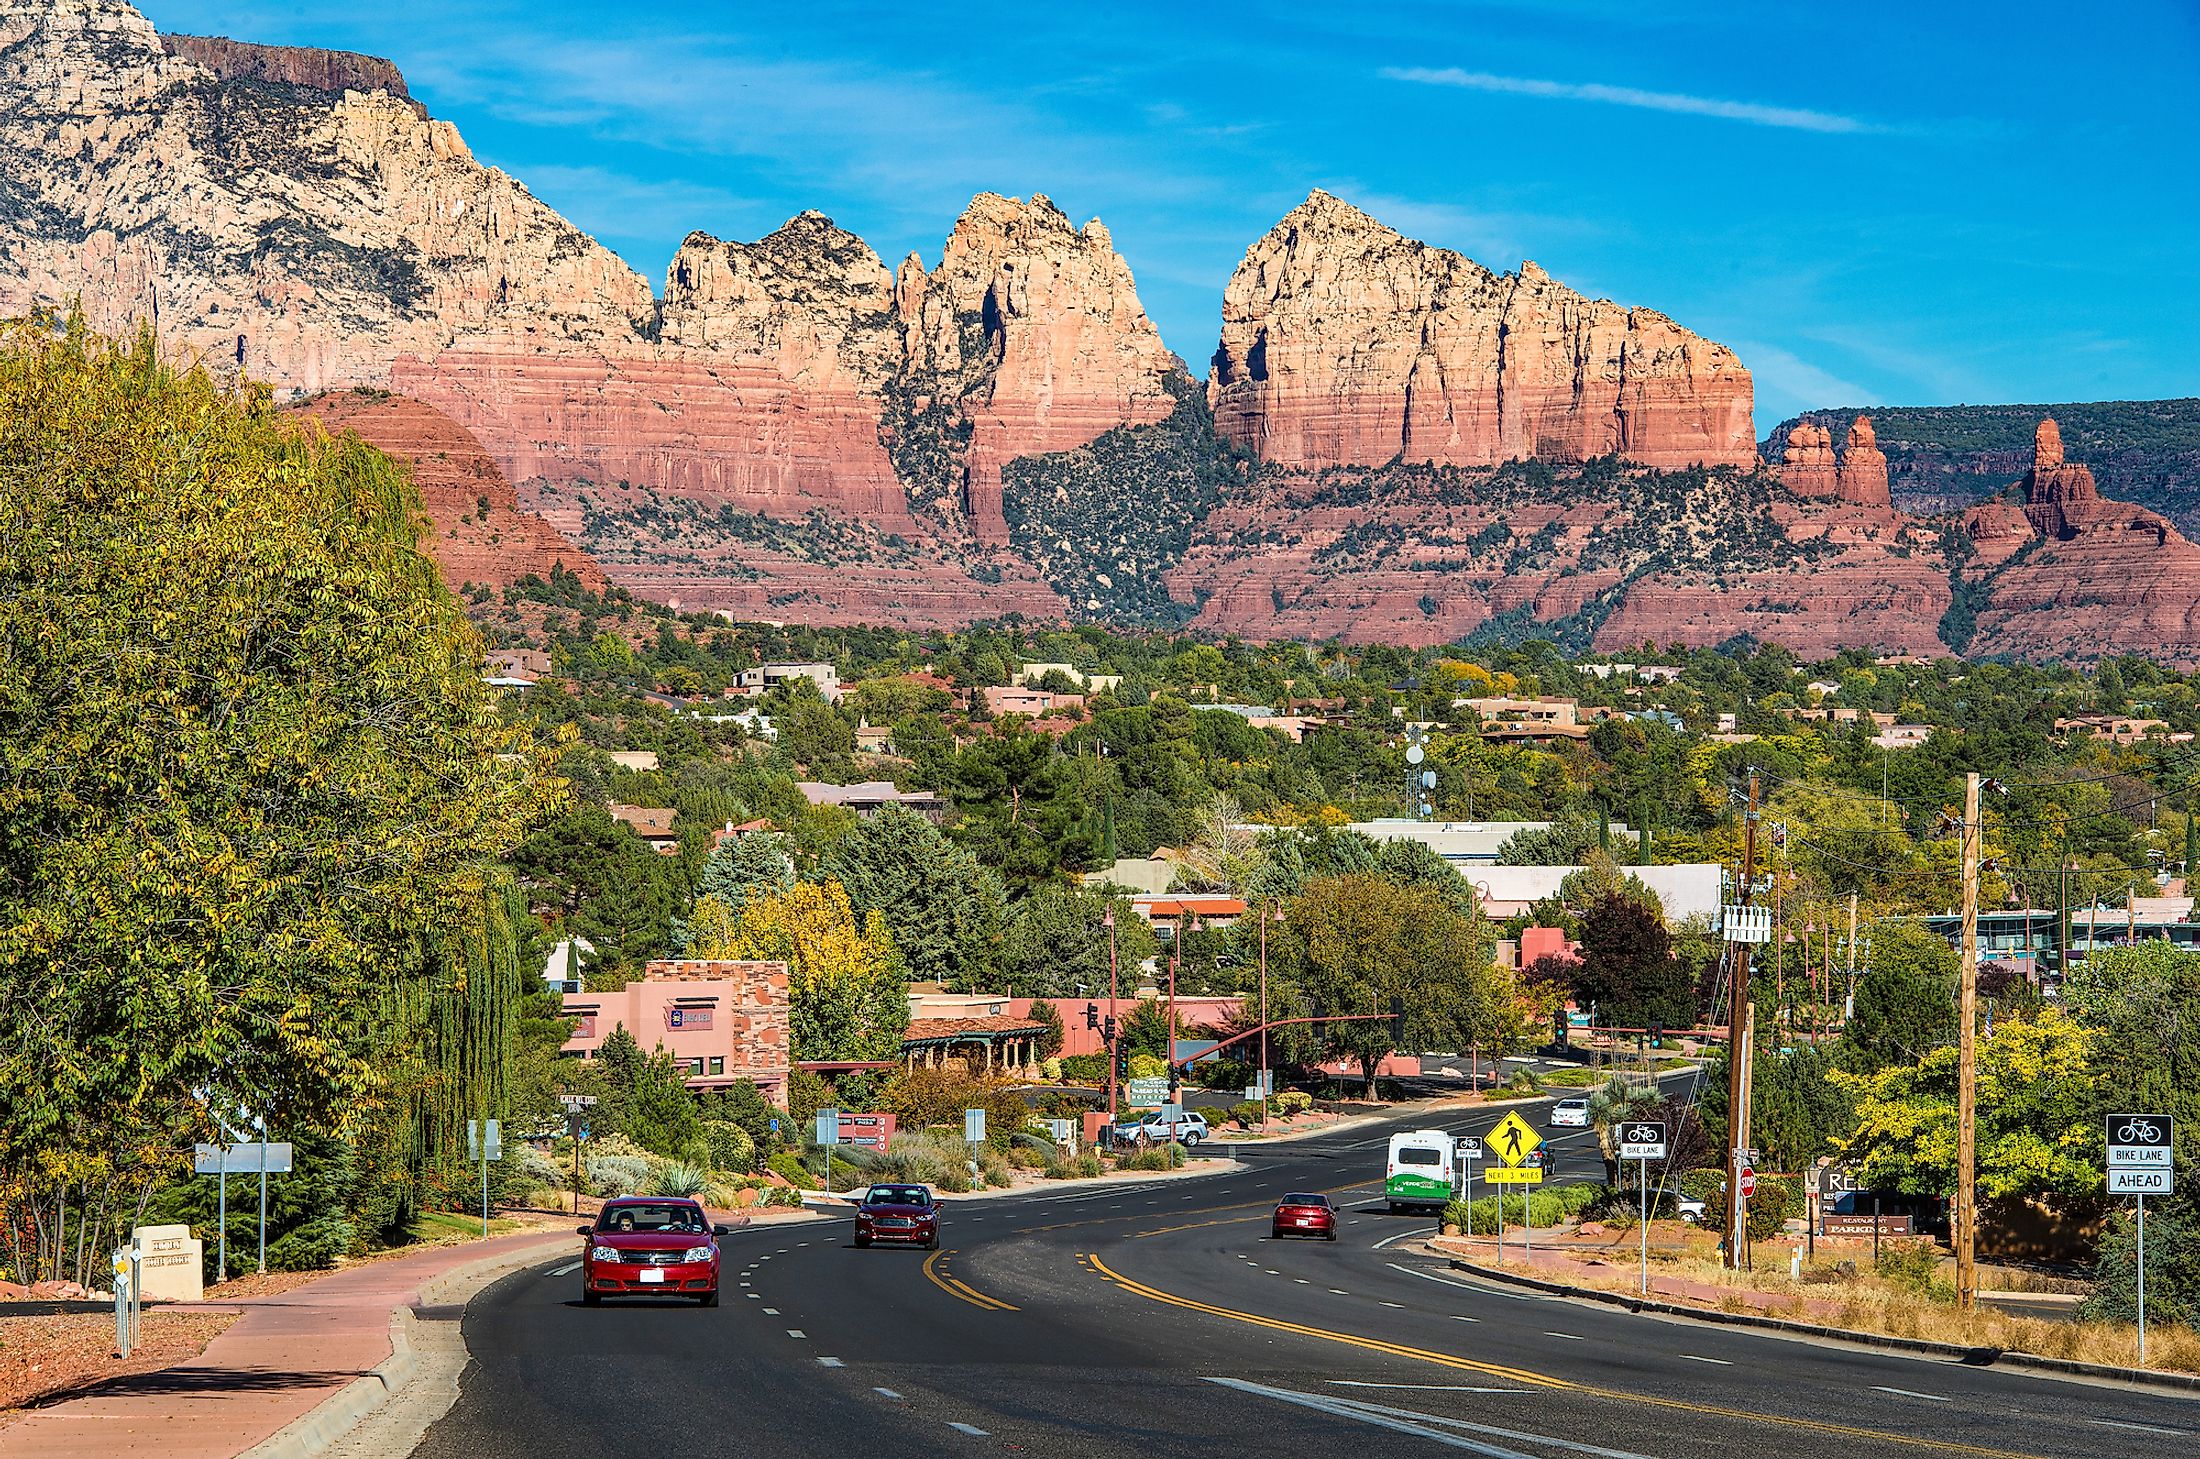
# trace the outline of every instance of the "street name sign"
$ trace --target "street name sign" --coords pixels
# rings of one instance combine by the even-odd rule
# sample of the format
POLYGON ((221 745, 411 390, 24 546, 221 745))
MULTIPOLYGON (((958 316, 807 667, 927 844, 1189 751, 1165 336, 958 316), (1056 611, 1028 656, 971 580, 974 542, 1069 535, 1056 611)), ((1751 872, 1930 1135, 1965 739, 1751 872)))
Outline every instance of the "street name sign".
MULTIPOLYGON (((1544 1143, 1542 1136, 1515 1111, 1511 1111, 1491 1130, 1487 1144, 1504 1166, 1516 1168, 1522 1166, 1530 1155, 1544 1143)), ((1491 1179, 1499 1179, 1493 1172, 1491 1179)))
POLYGON ((1664 1160, 1667 1155, 1667 1127, 1663 1121, 1626 1121, 1620 1125, 1620 1156, 1622 1160, 1664 1160))
POLYGON ((286 1173, 293 1169, 293 1145, 288 1142, 273 1142, 263 1145, 257 1143, 226 1146, 202 1143, 194 1146, 194 1168, 196 1174, 237 1174, 286 1173))

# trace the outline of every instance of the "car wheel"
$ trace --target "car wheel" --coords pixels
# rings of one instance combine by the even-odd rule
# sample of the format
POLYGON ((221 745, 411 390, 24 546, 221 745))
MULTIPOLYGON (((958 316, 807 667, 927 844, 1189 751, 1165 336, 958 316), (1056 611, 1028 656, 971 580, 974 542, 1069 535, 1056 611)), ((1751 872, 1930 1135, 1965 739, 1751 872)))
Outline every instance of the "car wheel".
POLYGON ((595 1291, 584 1289, 582 1296, 583 1304, 589 1306, 599 1306, 601 1301, 601 1294, 595 1291))
POLYGON ((935 1251, 939 1249, 939 1239, 935 1233, 925 1244, 927 1250, 935 1251))
POLYGON ((1336 1241, 1337 1237, 1335 1232, 1332 1230, 1325 1234, 1325 1240, 1332 1242, 1336 1241))
POLYGON ((719 1292, 715 1288, 701 1295, 700 1299, 700 1305, 707 1308, 714 1308, 719 1306, 719 1292))
POLYGON ((1202 1136, 1196 1132, 1188 1132, 1183 1142, 1188 1150, 1195 1148, 1201 1142, 1202 1136))
POLYGON ((854 1238, 854 1245, 859 1249, 867 1249, 871 1244, 871 1238, 859 1235, 854 1238))

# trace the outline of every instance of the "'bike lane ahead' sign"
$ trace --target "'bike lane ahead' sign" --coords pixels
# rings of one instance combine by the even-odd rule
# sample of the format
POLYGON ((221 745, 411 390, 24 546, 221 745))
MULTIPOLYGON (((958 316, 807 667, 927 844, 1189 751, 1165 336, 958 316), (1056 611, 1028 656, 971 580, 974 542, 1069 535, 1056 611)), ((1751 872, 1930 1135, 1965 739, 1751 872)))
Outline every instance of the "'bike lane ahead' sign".
POLYGON ((2106 1119, 2108 1193, 2112 1195, 2168 1195, 2174 1184, 2173 1119, 2167 1115, 2113 1114, 2106 1119))

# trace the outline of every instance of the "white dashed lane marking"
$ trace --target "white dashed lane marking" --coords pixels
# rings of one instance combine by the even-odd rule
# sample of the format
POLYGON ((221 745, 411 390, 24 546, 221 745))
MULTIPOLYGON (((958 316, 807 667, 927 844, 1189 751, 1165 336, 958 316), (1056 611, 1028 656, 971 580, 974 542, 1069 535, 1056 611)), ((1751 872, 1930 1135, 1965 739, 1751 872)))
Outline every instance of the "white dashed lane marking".
POLYGON ((1690 1354, 1679 1355, 1685 1360, 1724 1366, 1734 1366, 1732 1361, 1713 1358, 1690 1354))
POLYGON ((844 1367, 843 1361, 836 1357, 820 1357, 816 1360, 822 1366, 830 1368, 839 1368, 844 1367))
POLYGON ((803 1339, 807 1336, 804 1331, 797 1329, 787 1329, 787 1334, 790 1338, 797 1339, 803 1339))
POLYGON ((1546 1330, 1544 1335, 1569 1340, 1584 1340, 1580 1335, 1562 1332, 1546 1330))
POLYGON ((1873 1385, 1876 1391, 1928 1401, 1943 1402, 1950 1401, 1944 1397, 1880 1385, 1873 1385))
POLYGON ((578 1269, 582 1263, 575 1261, 555 1269, 548 1274, 553 1277, 562 1277, 578 1269))
POLYGON ((968 1436, 977 1437, 984 1437, 989 1436, 987 1431, 966 1423, 956 1422, 949 1422, 949 1427, 968 1436))

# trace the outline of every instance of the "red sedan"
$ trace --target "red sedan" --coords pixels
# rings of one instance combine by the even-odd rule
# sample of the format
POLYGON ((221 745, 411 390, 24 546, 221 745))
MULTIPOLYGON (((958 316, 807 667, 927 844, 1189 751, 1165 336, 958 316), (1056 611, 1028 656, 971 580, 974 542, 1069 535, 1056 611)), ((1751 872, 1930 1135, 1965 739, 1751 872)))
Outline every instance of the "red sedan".
POLYGON ((1272 1220, 1272 1238, 1281 1238, 1288 1236, 1319 1236, 1330 1241, 1336 1240, 1336 1212, 1327 1196, 1313 1193, 1292 1193, 1284 1196, 1275 1208, 1272 1220))
POLYGON ((596 1306, 605 1296, 684 1296, 713 1307, 719 1304, 719 1253, 715 1238, 730 1233, 731 1227, 711 1225, 702 1206, 691 1198, 627 1198, 607 1202, 594 1225, 576 1228, 587 1241, 582 1260, 583 1303, 596 1306))
POLYGON ((861 1249, 877 1243, 900 1243, 938 1249, 940 1216, 930 1188, 922 1185, 882 1184, 871 1186, 856 1208, 854 1244, 861 1249))

